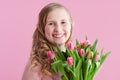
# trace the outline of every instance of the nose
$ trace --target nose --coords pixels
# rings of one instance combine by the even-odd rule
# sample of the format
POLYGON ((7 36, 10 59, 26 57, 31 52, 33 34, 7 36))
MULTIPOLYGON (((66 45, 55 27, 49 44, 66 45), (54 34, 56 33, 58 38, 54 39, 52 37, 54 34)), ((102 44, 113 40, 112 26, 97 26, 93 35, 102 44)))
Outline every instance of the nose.
POLYGON ((56 23, 54 31, 60 33, 62 31, 62 27, 60 23, 56 23))

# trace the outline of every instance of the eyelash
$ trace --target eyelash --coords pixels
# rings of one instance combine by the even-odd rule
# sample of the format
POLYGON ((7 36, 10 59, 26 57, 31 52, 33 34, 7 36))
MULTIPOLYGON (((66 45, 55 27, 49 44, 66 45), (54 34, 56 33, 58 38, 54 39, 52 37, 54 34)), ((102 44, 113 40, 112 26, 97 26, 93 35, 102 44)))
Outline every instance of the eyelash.
POLYGON ((48 25, 53 25, 53 23, 49 23, 48 25))
MULTIPOLYGON (((54 25, 54 23, 50 22, 52 23, 48 23, 48 25, 54 25)), ((66 24, 66 22, 64 21, 62 22, 60 23, 62 24, 66 24)))
POLYGON ((67 22, 62 22, 60 23, 65 24, 67 22))

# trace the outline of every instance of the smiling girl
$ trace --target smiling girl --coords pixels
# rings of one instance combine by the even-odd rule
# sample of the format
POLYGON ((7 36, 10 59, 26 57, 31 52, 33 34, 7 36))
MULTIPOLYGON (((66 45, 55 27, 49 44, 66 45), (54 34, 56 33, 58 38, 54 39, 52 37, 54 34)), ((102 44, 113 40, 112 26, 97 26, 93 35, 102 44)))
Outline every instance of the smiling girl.
POLYGON ((33 35, 33 42, 31 54, 30 58, 27 64, 23 75, 22 80, 61 80, 61 75, 59 74, 55 74, 50 68, 50 62, 48 60, 46 52, 50 50, 49 46, 54 48, 58 45, 62 51, 66 51, 65 49, 65 45, 71 38, 73 25, 73 21, 71 16, 68 10, 63 5, 56 3, 51 3, 42 8, 42 9, 39 14, 39 18, 37 26, 35 31, 33 35))

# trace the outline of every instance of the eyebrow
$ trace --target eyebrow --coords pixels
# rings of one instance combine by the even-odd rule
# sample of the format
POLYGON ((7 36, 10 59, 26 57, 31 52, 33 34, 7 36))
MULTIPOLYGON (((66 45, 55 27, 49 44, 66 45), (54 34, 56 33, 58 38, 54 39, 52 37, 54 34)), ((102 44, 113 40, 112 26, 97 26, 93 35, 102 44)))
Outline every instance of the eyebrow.
POLYGON ((48 20, 45 22, 56 22, 53 20, 48 20))
MULTIPOLYGON (((49 22, 57 22, 55 20, 49 19, 45 21, 49 22)), ((62 19, 61 21, 68 21, 66 19, 62 19)))

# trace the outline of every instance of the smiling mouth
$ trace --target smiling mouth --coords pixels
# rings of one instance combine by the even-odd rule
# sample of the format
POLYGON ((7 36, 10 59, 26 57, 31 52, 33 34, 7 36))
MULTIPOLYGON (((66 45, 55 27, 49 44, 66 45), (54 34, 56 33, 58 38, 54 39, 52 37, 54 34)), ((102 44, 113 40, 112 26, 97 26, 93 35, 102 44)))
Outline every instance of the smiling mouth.
POLYGON ((58 38, 60 38, 64 36, 64 34, 53 34, 53 37, 58 38))

